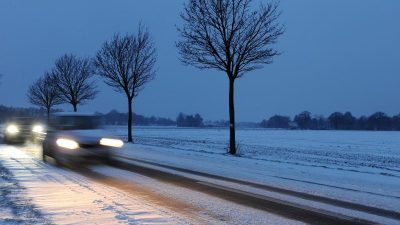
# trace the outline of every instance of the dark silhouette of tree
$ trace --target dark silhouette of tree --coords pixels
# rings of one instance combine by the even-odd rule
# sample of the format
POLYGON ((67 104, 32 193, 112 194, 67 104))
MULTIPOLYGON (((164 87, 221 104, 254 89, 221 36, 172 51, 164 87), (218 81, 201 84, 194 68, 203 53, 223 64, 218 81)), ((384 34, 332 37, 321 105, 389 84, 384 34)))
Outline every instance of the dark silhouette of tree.
POLYGON ((280 15, 278 8, 278 3, 268 3, 253 11, 251 4, 253 0, 190 0, 185 6, 181 17, 184 23, 182 28, 177 28, 182 38, 177 43, 182 62, 187 65, 192 65, 201 69, 214 69, 225 72, 229 81, 229 107, 230 129, 230 143, 229 152, 236 155, 234 91, 234 81, 238 78, 242 76, 247 72, 262 68, 263 65, 272 63, 273 57, 279 54, 272 46, 284 32, 284 28, 277 22, 280 15))
POLYGON ((360 117, 356 120, 355 127, 356 130, 365 130, 367 129, 367 125, 368 119, 366 116, 362 116, 360 117))
MULTIPOLYGON (((157 117, 153 116, 149 117, 144 116, 133 113, 133 121, 134 125, 146 126, 150 125, 167 126, 176 126, 176 121, 172 120, 168 118, 157 117)), ((105 124, 112 125, 126 125, 127 123, 128 113, 121 113, 115 110, 112 110, 108 113, 99 115, 103 118, 105 124)))
POLYGON ((342 125, 343 118, 343 114, 340 112, 335 112, 331 114, 328 118, 329 121, 332 128, 336 130, 339 129, 340 129, 341 123, 342 125))
POLYGON ((80 104, 85 104, 89 100, 94 99, 97 93, 95 82, 91 79, 94 75, 91 60, 88 58, 78 58, 77 56, 70 54, 66 54, 55 61, 55 66, 52 71, 52 78, 59 94, 64 103, 68 103, 72 105, 75 112, 77 111, 77 106, 80 104))
POLYGON ((384 113, 382 112, 377 112, 368 117, 367 124, 367 129, 370 130, 391 130, 391 118, 384 113))
POLYGON ((351 112, 345 112, 343 116, 343 125, 342 129, 347 130, 351 130, 355 129, 356 121, 357 119, 353 116, 351 112))
POLYGON ((125 94, 128 101, 128 142, 132 142, 132 109, 133 99, 138 96, 139 92, 144 88, 145 84, 152 80, 155 75, 156 51, 154 44, 151 39, 148 30, 140 24, 136 35, 131 35, 121 36, 117 34, 109 41, 105 42, 102 47, 97 53, 95 63, 97 74, 104 78, 105 83, 113 88, 117 91, 125 94))
POLYGON ((203 122, 203 118, 198 114, 192 115, 186 115, 180 112, 176 120, 176 122, 178 127, 202 127, 204 126, 203 122))
POLYGON ((324 116, 320 115, 315 115, 317 116, 313 116, 311 122, 311 129, 316 130, 325 130, 329 128, 327 120, 324 116))
POLYGON ((185 125, 185 115, 183 113, 179 113, 179 114, 176 120, 177 122, 177 126, 179 127, 183 125, 184 123, 185 125))
POLYGON ((312 122, 311 113, 307 111, 305 111, 295 116, 294 120, 297 124, 300 129, 311 129, 312 125, 312 122))
POLYGON ((263 127, 268 128, 278 128, 285 129, 290 128, 290 118, 286 116, 276 115, 275 115, 266 120, 262 121, 260 125, 263 127))
POLYGON ((397 115, 392 117, 392 126, 393 130, 400 130, 400 114, 397 115))
POLYGON ((59 94, 49 73, 46 72, 44 76, 40 78, 31 85, 28 91, 28 98, 31 104, 38 106, 45 109, 47 113, 47 120, 48 118, 49 120, 51 111, 54 106, 62 103, 63 102, 59 95, 59 94))

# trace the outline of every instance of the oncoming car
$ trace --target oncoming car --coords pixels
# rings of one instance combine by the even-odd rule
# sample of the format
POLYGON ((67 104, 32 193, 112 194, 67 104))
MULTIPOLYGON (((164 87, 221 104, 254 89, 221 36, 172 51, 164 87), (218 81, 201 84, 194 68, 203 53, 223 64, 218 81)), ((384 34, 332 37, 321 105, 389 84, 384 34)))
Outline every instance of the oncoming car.
POLYGON ((17 143, 22 143, 26 141, 34 141, 39 139, 43 139, 45 134, 45 125, 41 122, 35 119, 28 117, 17 117, 7 121, 5 126, 4 135, 4 141, 6 144, 17 143))
POLYGON ((43 160, 46 161, 48 156, 53 158, 56 162, 65 161, 70 162, 85 161, 93 159, 100 159, 105 161, 109 160, 112 155, 112 151, 123 146, 123 141, 117 138, 112 137, 99 127, 100 119, 93 114, 63 113, 59 113, 54 116, 50 122, 47 134, 42 144, 43 148, 43 160))

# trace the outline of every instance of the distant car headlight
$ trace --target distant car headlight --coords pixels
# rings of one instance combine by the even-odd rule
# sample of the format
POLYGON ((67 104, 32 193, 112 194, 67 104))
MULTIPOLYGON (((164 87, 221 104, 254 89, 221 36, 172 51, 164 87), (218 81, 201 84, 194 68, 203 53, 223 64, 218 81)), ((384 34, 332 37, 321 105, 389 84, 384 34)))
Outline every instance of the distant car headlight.
POLYGON ((122 140, 116 139, 102 138, 100 141, 100 145, 112 147, 121 148, 124 144, 122 140))
POLYGON ((70 149, 77 149, 79 148, 79 144, 75 141, 70 139, 65 139, 61 138, 56 140, 56 144, 60 147, 70 149))
POLYGON ((35 125, 34 127, 33 125, 32 131, 35 133, 43 133, 44 129, 45 128, 41 125, 35 125))
POLYGON ((13 135, 19 133, 19 129, 17 125, 12 124, 12 125, 7 126, 6 131, 8 133, 13 135))

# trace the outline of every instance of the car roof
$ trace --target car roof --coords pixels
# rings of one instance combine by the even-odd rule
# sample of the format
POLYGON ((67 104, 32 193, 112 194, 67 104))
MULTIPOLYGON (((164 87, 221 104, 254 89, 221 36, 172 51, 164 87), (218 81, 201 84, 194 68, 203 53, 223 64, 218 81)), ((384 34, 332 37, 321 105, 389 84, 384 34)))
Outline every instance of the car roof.
POLYGON ((13 117, 8 119, 7 118, 6 123, 14 123, 31 124, 36 122, 40 122, 41 120, 40 118, 26 117, 13 117))

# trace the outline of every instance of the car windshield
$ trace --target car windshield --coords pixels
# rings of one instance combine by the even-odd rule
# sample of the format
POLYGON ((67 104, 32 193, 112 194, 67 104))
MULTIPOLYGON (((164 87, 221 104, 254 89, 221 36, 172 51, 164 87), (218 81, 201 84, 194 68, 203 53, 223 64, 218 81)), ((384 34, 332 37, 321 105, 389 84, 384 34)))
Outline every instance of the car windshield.
POLYGON ((66 130, 84 130, 97 129, 100 125, 100 121, 99 117, 93 116, 62 116, 57 118, 54 125, 57 129, 66 130))
POLYGON ((27 118, 29 117, 23 118, 19 117, 18 118, 14 118, 8 122, 11 123, 15 123, 21 125, 31 125, 33 123, 33 119, 31 118, 27 118))

